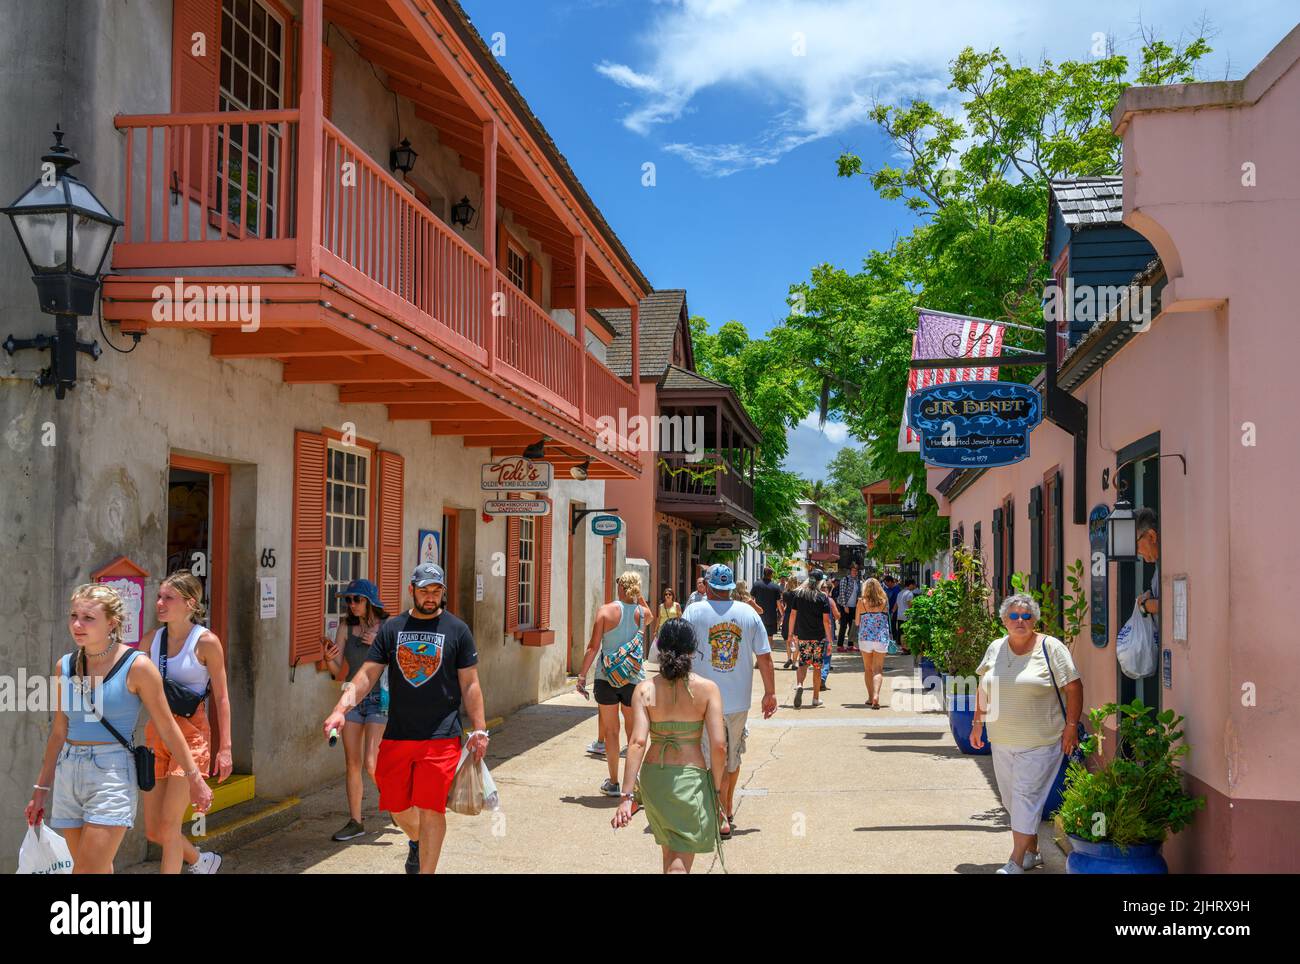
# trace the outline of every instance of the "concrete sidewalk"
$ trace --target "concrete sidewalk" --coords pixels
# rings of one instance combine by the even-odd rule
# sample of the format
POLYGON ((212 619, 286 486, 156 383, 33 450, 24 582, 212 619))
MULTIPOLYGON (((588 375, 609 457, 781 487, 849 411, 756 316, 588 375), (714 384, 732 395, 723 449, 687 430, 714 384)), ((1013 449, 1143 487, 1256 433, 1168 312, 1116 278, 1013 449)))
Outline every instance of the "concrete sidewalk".
MULTIPOLYGON (((963 756, 954 745, 944 713, 921 705, 910 656, 889 657, 886 664, 892 703, 875 712, 866 707, 861 656, 837 653, 824 707, 792 709, 794 672, 777 669, 778 712, 770 721, 761 719, 761 680, 757 673, 733 837, 723 845, 729 873, 839 872, 846 873, 991 873, 1007 861, 1012 839, 995 790, 990 757, 963 756)), ((596 706, 571 693, 512 714, 493 736, 488 761, 501 793, 502 811, 473 818, 452 814, 439 872, 658 873, 661 854, 642 816, 617 833, 608 823, 618 802, 597 790, 607 773, 605 762, 585 755, 584 748, 596 735, 596 706)), ((366 837, 341 845, 328 839, 347 819, 342 781, 303 799, 299 822, 227 854, 222 873, 402 873, 406 839, 376 807, 377 791, 366 783, 366 837)), ((1050 824, 1043 824, 1040 840, 1048 872, 1064 872, 1064 856, 1050 838, 1050 824)), ((701 855, 693 872, 722 872, 715 855, 701 855)), ((148 863, 132 870, 153 871, 148 863)))

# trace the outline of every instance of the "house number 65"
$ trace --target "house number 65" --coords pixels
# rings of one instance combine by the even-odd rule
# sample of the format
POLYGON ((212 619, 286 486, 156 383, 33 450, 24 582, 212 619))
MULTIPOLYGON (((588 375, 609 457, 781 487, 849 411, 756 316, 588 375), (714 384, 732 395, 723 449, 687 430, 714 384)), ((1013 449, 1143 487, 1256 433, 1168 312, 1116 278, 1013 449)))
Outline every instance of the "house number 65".
POLYGON ((267 548, 262 550, 261 559, 261 566, 264 568, 274 568, 276 564, 275 551, 273 548, 267 548))

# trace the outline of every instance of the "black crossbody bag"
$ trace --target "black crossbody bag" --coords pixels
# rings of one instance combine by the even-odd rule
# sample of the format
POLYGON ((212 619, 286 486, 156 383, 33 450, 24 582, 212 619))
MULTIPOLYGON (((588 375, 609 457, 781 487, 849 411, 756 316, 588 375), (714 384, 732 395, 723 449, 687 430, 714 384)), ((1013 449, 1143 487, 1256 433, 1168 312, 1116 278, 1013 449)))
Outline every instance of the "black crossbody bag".
MULTIPOLYGON (((137 786, 142 791, 153 790, 156 781, 155 772, 155 755, 153 750, 146 745, 135 746, 125 738, 105 719, 100 715, 91 701, 92 714, 109 732, 116 740, 132 754, 135 765, 137 786)), ((106 685, 119 670, 130 658, 132 654, 128 651, 114 666, 104 678, 101 685, 106 685)), ((69 654, 69 671, 75 662, 75 655, 69 654)))
POLYGON ((202 694, 197 694, 183 685, 168 678, 167 671, 168 628, 163 626, 161 633, 159 660, 164 689, 169 708, 175 715, 187 718, 193 717, 203 703, 211 689, 211 682, 202 694))

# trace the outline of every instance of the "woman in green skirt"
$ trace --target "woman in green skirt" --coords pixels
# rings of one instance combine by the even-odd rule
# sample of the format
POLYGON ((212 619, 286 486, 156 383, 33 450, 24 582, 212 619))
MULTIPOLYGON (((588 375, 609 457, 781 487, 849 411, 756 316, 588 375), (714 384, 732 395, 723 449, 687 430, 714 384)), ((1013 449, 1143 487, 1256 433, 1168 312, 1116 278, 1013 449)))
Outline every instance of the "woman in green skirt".
POLYGON ((629 825, 635 798, 645 810, 657 843, 662 847, 663 873, 689 873, 696 853, 720 852, 719 819, 719 786, 725 773, 726 747, 721 694, 716 684, 690 673, 697 643, 691 625, 681 619, 670 619, 659 629, 659 673, 638 685, 632 697, 633 723, 625 766, 622 798, 611 823, 615 829, 629 825), (712 759, 707 765, 701 749, 701 736, 707 726, 712 759))

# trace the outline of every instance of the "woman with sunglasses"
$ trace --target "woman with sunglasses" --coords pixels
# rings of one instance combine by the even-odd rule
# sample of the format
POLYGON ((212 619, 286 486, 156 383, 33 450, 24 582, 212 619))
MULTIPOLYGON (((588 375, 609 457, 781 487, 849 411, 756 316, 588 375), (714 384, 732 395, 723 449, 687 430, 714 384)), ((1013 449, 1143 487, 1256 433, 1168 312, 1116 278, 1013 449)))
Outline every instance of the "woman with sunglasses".
POLYGON ((1003 599, 998 613, 1008 634, 991 643, 975 672, 981 678, 969 742, 976 749, 983 747, 986 718, 995 776, 1002 802, 1009 815, 1013 839, 1012 856, 997 874, 1020 874, 1043 865, 1038 849, 1038 832, 1044 806, 1063 759, 1078 746, 1078 726, 1083 704, 1083 685, 1068 648, 1058 639, 1036 632, 1041 608, 1031 595, 1016 594, 1003 599))
MULTIPOLYGON (((386 670, 380 686, 373 688, 360 703, 346 713, 343 735, 349 820, 331 839, 342 843, 365 834, 361 813, 363 790, 362 764, 374 783, 379 746, 387 721, 387 677, 386 670)), ((348 612, 340 622, 334 640, 325 639, 325 655, 330 669, 337 680, 351 680, 360 669, 381 626, 388 616, 380 601, 376 586, 369 580, 360 579, 351 581, 342 594, 348 612)))

